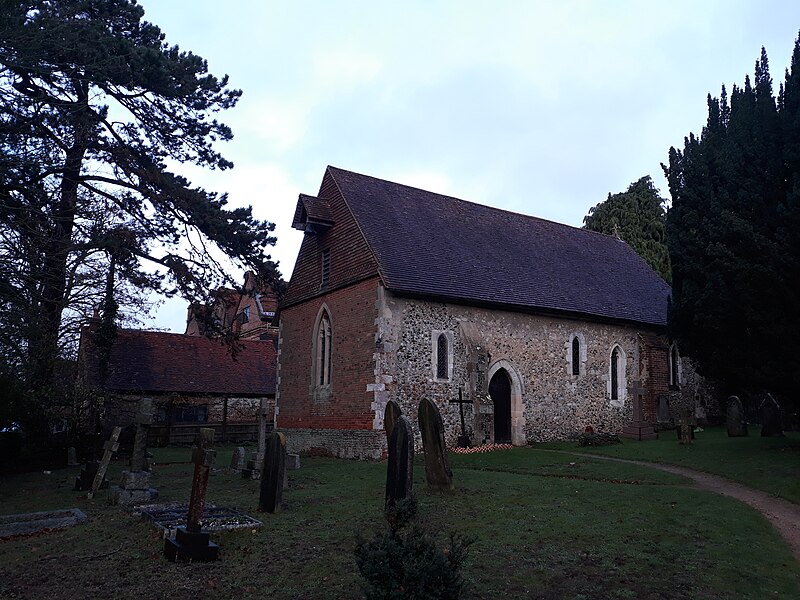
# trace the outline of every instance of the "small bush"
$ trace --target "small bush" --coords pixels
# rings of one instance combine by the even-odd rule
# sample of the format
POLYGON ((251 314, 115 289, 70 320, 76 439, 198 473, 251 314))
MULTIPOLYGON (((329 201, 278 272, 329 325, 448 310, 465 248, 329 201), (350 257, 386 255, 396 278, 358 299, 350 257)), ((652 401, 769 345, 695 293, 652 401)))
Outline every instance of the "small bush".
POLYGON ((377 533, 370 542, 358 537, 355 554, 359 571, 365 580, 364 591, 368 600, 390 599, 453 600, 459 598, 463 584, 459 571, 473 541, 452 532, 449 537, 449 544, 443 548, 416 521, 417 502, 412 498, 400 502, 386 510, 385 515, 391 531, 377 533))
POLYGON ((622 442, 617 435, 609 433, 596 433, 586 431, 588 432, 581 433, 578 439, 578 444, 581 446, 601 446, 619 444, 622 442))

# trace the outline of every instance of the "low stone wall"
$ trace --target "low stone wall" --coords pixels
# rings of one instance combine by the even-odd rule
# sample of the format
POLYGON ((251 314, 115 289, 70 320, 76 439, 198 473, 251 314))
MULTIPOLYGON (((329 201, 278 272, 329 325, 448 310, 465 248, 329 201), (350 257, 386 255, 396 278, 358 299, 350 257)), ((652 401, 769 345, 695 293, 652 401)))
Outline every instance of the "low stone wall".
POLYGON ((287 436, 287 452, 305 455, 317 455, 332 456, 349 459, 365 459, 378 460, 385 456, 387 451, 386 437, 383 430, 345 430, 323 429, 282 429, 278 429, 287 436))

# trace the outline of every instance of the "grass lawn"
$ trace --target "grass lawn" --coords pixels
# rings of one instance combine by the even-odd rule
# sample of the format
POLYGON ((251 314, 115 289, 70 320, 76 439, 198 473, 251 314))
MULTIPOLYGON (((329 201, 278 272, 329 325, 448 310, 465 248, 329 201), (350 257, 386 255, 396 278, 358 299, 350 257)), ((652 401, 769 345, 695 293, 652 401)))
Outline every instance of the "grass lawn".
MULTIPOLYGON (((421 459, 415 465, 415 487, 424 526, 444 538, 451 529, 476 538, 464 567, 465 598, 717 598, 800 598, 800 568, 784 542, 759 513, 735 500, 686 488, 684 478, 642 467, 520 448, 488 454, 450 455, 457 490, 450 495, 427 492, 421 459)), ((77 468, 8 476, 0 479, 0 514, 78 507, 89 515, 88 523, 58 532, 0 541, 0 597, 5 598, 278 598, 361 598, 360 579, 353 559, 354 535, 381 530, 386 464, 304 457, 300 471, 291 471, 282 514, 257 514, 258 482, 244 480, 228 469, 232 448, 222 448, 210 480, 208 502, 240 509, 265 522, 261 529, 218 533, 211 537, 221 545, 221 560, 212 564, 170 564, 162 558, 162 541, 151 526, 117 507, 105 505, 102 492, 92 501, 71 490, 77 468)), ((153 479, 163 501, 188 500, 192 464, 156 464, 153 479)), ((155 450, 156 460, 189 460, 189 449, 155 450)), ((113 464, 110 479, 114 481, 123 465, 113 464)))
POLYGON ((675 431, 662 432, 659 439, 642 442, 624 439, 622 444, 610 446, 579 448, 577 444, 564 442, 537 444, 536 448, 565 450, 599 454, 621 458, 658 462, 683 466, 719 475, 800 504, 800 432, 788 432, 785 437, 761 437, 759 427, 751 425, 749 437, 729 438, 724 427, 709 428, 697 433, 693 444, 686 446, 678 444, 675 431))

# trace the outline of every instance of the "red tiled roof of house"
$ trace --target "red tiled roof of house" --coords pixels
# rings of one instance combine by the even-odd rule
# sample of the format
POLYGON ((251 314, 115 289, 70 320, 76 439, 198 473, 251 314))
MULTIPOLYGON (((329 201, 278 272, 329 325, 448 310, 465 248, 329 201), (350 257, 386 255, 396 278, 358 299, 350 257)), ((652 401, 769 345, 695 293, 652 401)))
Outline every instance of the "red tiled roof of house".
POLYGON ((493 305, 514 310, 561 312, 659 326, 665 326, 670 288, 630 246, 615 237, 466 201, 328 166, 331 175, 378 262, 380 274, 387 288, 400 293, 433 297, 456 302, 493 305))
MULTIPOLYGON (((119 329, 111 352, 105 389, 121 392, 204 394, 243 396, 262 396, 275 394, 277 354, 275 334, 264 340, 241 340, 237 342, 238 350, 233 358, 229 348, 222 340, 180 334, 124 329, 119 329)), ((82 330, 81 342, 87 380, 90 385, 99 386, 99 377, 96 350, 90 341, 91 325, 82 330)))

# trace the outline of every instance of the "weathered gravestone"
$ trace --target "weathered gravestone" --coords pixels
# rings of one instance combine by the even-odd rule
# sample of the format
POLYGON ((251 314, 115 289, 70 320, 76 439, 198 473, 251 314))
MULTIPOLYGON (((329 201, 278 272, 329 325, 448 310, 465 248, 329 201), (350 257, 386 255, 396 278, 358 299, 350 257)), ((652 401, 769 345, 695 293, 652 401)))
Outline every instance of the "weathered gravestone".
POLYGON ((79 464, 77 461, 77 452, 75 446, 70 446, 67 450, 67 466, 71 467, 79 464))
POLYGON ((743 408, 742 403, 738 396, 729 396, 727 403, 726 417, 727 433, 728 437, 743 437, 748 435, 748 431, 743 408))
POLYGON ((384 428, 388 444, 393 429, 399 418, 402 414, 402 411, 397 403, 393 400, 388 400, 384 412, 384 428))
POLYGON ((779 404, 771 394, 767 393, 760 406, 762 424, 761 437, 784 436, 781 420, 781 412, 779 404))
POLYGON ((115 426, 111 435, 104 445, 104 454, 101 460, 96 473, 90 490, 87 494, 87 498, 91 499, 101 487, 104 482, 106 472, 113 453, 117 451, 119 447, 118 439, 121 432, 121 426, 115 426))
POLYGON ((268 410, 266 399, 262 398, 259 409, 258 422, 258 442, 257 451, 251 455, 251 459, 247 461, 246 467, 241 470, 241 476, 245 479, 259 479, 263 470, 263 464, 265 453, 268 410))
POLYGON ((147 457, 147 441, 150 426, 152 422, 153 412, 152 399, 146 398, 140 401, 136 418, 137 426, 131 460, 131 468, 122 472, 121 480, 119 486, 113 486, 109 493, 109 502, 113 504, 128 505, 146 503, 151 502, 158 497, 158 491, 150 486, 151 473, 149 471, 150 466, 147 457))
POLYGON ((419 404, 418 413, 418 420, 423 443, 425 458, 426 481, 430 487, 440 490, 450 490, 454 488, 452 481, 452 472, 448 465, 443 422, 440 412, 434 403, 424 397, 419 404))
POLYGON ((388 444, 388 457, 385 504, 387 508, 395 505, 397 501, 411 497, 412 492, 414 451, 413 432, 411 424, 408 418, 401 415, 394 424, 388 444))
POLYGON ((280 511, 283 491, 286 478, 286 437, 281 432, 273 432, 270 437, 266 449, 261 480, 259 503, 258 509, 263 512, 274 513, 280 511))
POLYGON ((246 453, 244 447, 238 447, 233 451, 230 467, 233 470, 238 471, 242 470, 245 466, 246 460, 246 453))
POLYGON ((170 538, 165 539, 164 553, 167 559, 173 562, 189 562, 193 561, 206 562, 218 560, 219 546, 210 541, 210 533, 202 529, 201 522, 205 505, 205 498, 208 485, 209 473, 217 452, 213 450, 214 430, 210 428, 201 428, 196 440, 196 444, 193 448, 192 460, 195 465, 186 526, 176 528, 175 540, 170 538))

